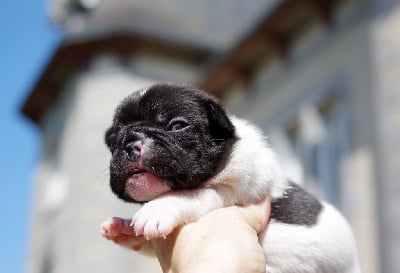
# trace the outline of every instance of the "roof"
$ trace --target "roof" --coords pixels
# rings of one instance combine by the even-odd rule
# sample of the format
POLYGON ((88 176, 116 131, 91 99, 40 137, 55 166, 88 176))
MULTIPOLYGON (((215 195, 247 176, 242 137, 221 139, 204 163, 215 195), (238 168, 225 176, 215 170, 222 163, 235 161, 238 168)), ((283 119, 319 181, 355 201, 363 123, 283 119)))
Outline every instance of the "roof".
MULTIPOLYGON (((252 0, 251 3, 241 0, 168 0, 164 1, 154 0, 103 0, 94 8, 83 12, 78 9, 66 11, 68 15, 64 21, 63 26, 68 37, 87 36, 98 33, 118 31, 131 31, 164 40, 172 40, 209 48, 215 51, 225 51, 235 44, 249 31, 268 13, 272 12, 282 0, 252 0)), ((84 2, 81 0, 65 0, 72 5, 77 2, 84 2)))
POLYGON ((207 49, 176 43, 163 41, 140 35, 135 35, 131 33, 113 33, 112 35, 102 36, 85 40, 81 39, 79 42, 66 40, 61 42, 22 107, 22 113, 35 123, 40 124, 41 118, 45 112, 53 103, 59 95, 63 86, 73 73, 89 65, 92 58, 100 53, 104 53, 111 52, 122 59, 123 61, 124 57, 130 56, 143 49, 147 51, 154 51, 160 54, 165 54, 176 58, 180 58, 190 62, 200 62, 206 58, 210 53, 207 49))
POLYGON ((87 66, 92 57, 100 52, 106 51, 124 55, 139 52, 141 48, 149 49, 193 62, 200 62, 205 60, 207 56, 229 51, 263 18, 273 12, 275 8, 282 0, 253 0, 251 5, 241 0, 171 0, 167 1, 149 0, 102 0, 94 10, 68 13, 68 4, 76 6, 77 0, 58 0, 53 3, 62 3, 61 9, 67 7, 62 13, 67 14, 63 24, 65 35, 64 41, 60 43, 27 99, 22 107, 22 113, 35 123, 40 124, 41 117, 59 95, 61 88, 73 73, 83 67, 87 66))
POLYGON ((259 61, 269 54, 273 54, 281 57, 285 57, 290 49, 291 45, 297 36, 304 31, 304 27, 314 18, 324 24, 331 23, 333 11, 343 0, 287 0, 278 5, 274 11, 269 16, 265 16, 261 22, 226 55, 222 57, 212 71, 207 75, 198 84, 201 88, 215 94, 219 94, 231 84, 236 81, 239 81, 245 85, 249 83, 251 79, 258 67, 259 61))

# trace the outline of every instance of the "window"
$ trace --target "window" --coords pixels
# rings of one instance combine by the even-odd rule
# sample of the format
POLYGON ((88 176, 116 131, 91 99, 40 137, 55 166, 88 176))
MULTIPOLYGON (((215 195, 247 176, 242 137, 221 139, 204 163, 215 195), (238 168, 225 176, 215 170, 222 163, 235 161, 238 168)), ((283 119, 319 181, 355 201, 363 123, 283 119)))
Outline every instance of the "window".
POLYGON ((288 171, 290 179, 305 185, 310 190, 336 206, 340 206, 341 188, 341 167, 342 161, 348 149, 348 115, 343 106, 343 101, 338 94, 332 94, 312 103, 304 104, 295 111, 295 113, 289 121, 278 126, 272 130, 271 137, 271 141, 276 148, 281 157, 284 168, 288 171))

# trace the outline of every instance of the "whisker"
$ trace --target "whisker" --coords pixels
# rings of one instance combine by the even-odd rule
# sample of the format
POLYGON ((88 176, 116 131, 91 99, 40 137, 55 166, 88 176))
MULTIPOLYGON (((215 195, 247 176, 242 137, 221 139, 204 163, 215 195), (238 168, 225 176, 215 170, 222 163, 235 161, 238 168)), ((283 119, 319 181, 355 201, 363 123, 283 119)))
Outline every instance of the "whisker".
POLYGON ((108 183, 109 173, 109 168, 107 167, 108 168, 104 168, 98 175, 98 177, 101 181, 100 185, 103 186, 107 183, 108 183))

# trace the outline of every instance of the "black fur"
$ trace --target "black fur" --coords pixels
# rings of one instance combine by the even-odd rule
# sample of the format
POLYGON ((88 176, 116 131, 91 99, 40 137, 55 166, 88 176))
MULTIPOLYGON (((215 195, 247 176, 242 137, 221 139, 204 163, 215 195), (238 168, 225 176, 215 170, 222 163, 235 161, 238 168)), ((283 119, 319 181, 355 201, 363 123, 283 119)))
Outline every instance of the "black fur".
POLYGON ((125 193, 125 180, 134 173, 138 159, 125 151, 128 144, 139 140, 145 143, 151 140, 151 150, 144 154, 141 159, 143 168, 161 178, 166 180, 172 190, 197 188, 204 182, 216 174, 222 166, 229 148, 234 140, 235 129, 224 111, 212 98, 197 90, 186 86, 167 84, 158 84, 152 86, 143 94, 135 92, 124 100, 117 109, 115 113, 112 127, 106 133, 105 139, 107 145, 112 153, 112 157, 110 165, 110 182, 112 190, 117 196, 126 201, 137 202, 125 193), (171 131, 171 123, 178 120, 188 125, 183 130, 171 131))
POLYGON ((290 182, 290 186, 286 191, 283 197, 277 199, 272 201, 271 208, 271 219, 287 224, 302 225, 310 227, 316 224, 319 216, 322 209, 322 205, 319 200, 294 183, 290 182))

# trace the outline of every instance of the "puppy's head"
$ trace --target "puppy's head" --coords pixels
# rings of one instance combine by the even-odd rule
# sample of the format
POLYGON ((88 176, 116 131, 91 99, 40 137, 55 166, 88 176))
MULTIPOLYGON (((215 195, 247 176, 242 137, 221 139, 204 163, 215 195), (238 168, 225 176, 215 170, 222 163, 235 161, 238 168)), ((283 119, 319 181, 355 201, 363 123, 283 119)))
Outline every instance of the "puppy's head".
POLYGON ((156 84, 147 89, 135 92, 130 96, 123 100, 116 110, 112 126, 106 133, 105 141, 112 154, 110 165, 110 182, 113 192, 121 199, 131 202, 146 202, 168 191, 197 188, 215 175, 223 167, 224 161, 234 140, 234 127, 223 110, 213 99, 202 92, 189 87, 171 84, 156 84))

